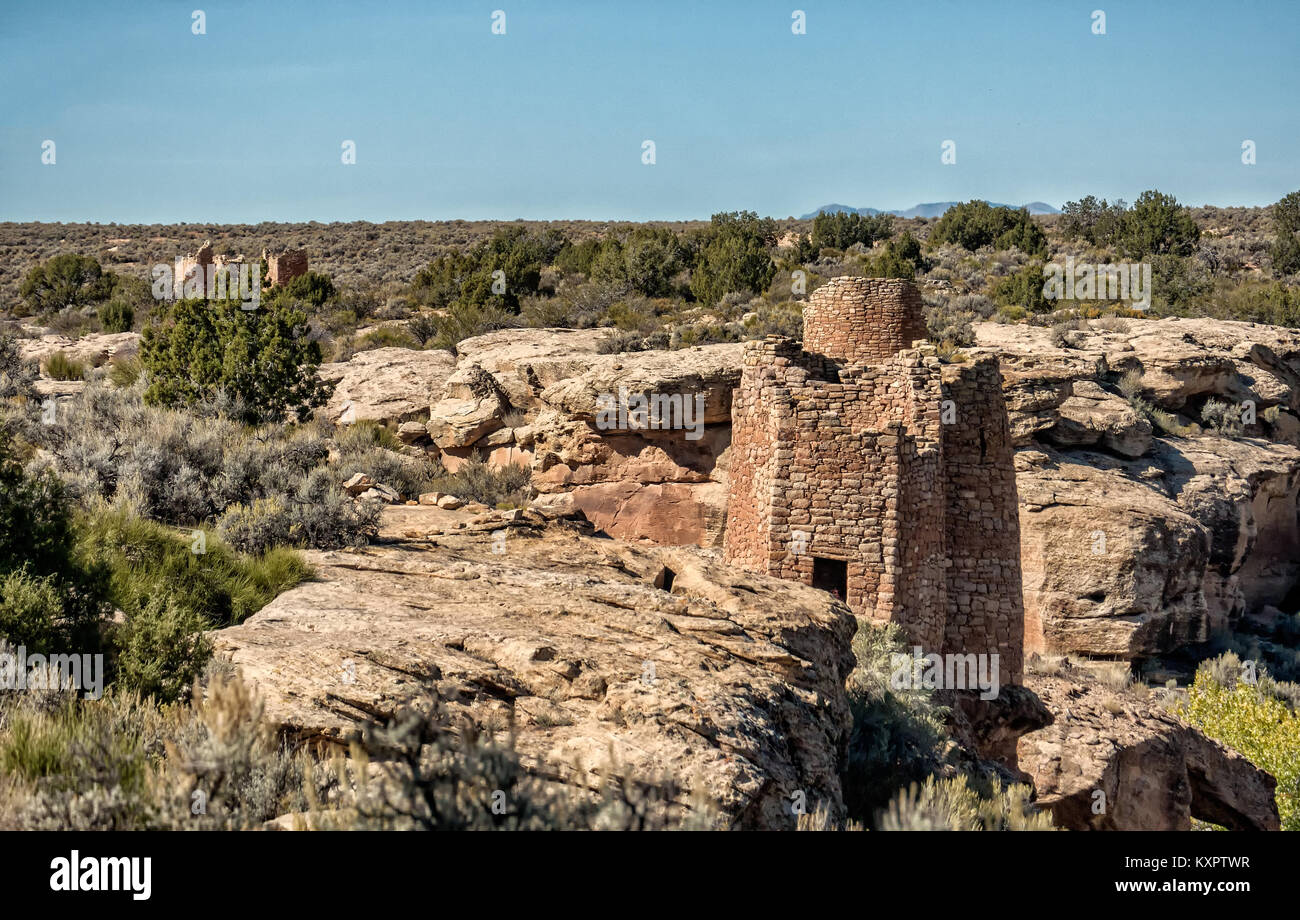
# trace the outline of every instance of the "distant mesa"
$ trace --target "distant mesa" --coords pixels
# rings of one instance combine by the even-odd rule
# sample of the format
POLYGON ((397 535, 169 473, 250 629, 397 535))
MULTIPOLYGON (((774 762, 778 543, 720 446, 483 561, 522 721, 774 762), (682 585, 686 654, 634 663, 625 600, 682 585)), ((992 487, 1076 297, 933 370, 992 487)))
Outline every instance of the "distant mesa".
MULTIPOLYGON (((950 208, 962 202, 950 201, 942 202, 921 203, 905 210, 892 210, 884 211, 872 208, 855 208, 840 204, 829 204, 801 216, 800 220, 809 220, 821 213, 835 213, 846 212, 872 216, 884 213, 903 218, 933 218, 941 216, 950 208)), ((1061 213, 1058 209, 1044 202, 1036 201, 1017 206, 988 201, 987 203, 995 207, 1024 207, 1031 215, 1044 215, 1061 213)))

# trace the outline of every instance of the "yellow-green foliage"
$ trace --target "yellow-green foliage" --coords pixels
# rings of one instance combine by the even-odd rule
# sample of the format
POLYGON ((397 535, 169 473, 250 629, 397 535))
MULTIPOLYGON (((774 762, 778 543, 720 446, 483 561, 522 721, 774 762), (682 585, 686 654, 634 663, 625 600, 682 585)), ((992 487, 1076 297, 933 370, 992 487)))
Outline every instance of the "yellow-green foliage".
POLYGON ((1232 747, 1277 779, 1276 798, 1283 830, 1300 830, 1300 717, 1281 700, 1262 691, 1259 686, 1237 681, 1231 688, 1216 680, 1209 669, 1202 668, 1197 674, 1186 701, 1179 705, 1177 713, 1209 736, 1232 747))

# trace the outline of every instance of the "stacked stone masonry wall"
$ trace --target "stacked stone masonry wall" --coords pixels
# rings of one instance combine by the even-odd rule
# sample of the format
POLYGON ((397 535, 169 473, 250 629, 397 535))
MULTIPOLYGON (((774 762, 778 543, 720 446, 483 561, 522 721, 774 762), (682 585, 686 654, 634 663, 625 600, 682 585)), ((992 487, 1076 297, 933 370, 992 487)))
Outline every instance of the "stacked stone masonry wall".
POLYGON ((820 288, 805 307, 805 345, 775 335, 746 346, 741 383, 734 397, 725 557, 744 568, 811 584, 816 559, 840 560, 847 568, 845 603, 858 615, 900 624, 911 641, 931 653, 998 654, 1003 684, 1021 680, 1023 626, 1015 484, 1009 432, 996 358, 943 370, 931 346, 909 347, 925 333, 919 293, 909 282, 841 277, 820 288), (944 424, 944 399, 955 403, 953 424, 944 424))
POLYGON ((914 284, 903 280, 845 277, 836 278, 814 291, 804 307, 803 346, 806 352, 829 357, 842 364, 874 364, 888 359, 927 336, 921 296, 914 284))

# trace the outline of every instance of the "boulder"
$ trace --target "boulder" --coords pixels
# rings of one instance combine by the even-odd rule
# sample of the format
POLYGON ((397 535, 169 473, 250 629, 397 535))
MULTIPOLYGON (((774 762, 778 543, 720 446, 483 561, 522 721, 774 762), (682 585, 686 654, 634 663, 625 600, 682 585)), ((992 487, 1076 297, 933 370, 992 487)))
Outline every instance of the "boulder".
POLYGON ((356 353, 348 361, 322 365, 319 372, 321 379, 336 384, 334 392, 323 410, 326 417, 335 422, 371 419, 385 424, 415 421, 425 415, 431 402, 441 398, 448 378, 454 373, 456 360, 449 352, 440 350, 420 351, 396 347, 386 347, 356 353))
POLYGON ((492 375, 477 365, 471 364, 458 369, 447 381, 446 396, 431 406, 427 432, 439 448, 461 448, 476 444, 480 439, 504 426, 502 418, 509 409, 508 398, 492 375))
POLYGON ((343 489, 351 495, 356 496, 360 495, 373 487, 374 483, 370 477, 362 473, 355 473, 342 484, 343 489))
POLYGON ((410 445, 415 444, 428 439, 427 429, 425 424, 417 421, 408 421, 400 424, 398 428, 397 437, 402 443, 410 445))
MULTIPOLYGON (((794 827, 788 803, 797 790, 836 821, 845 817, 839 770, 851 720, 843 687, 853 662, 850 645, 856 622, 847 608, 822 591, 787 581, 735 571, 694 550, 641 547, 590 536, 590 527, 525 512, 515 520, 494 519, 420 539, 390 538, 386 544, 355 552, 305 552, 316 577, 280 596, 241 625, 209 633, 219 654, 229 657, 265 698, 267 717, 299 738, 346 744, 364 720, 390 713, 430 681, 453 713, 484 727, 513 725, 517 747, 527 764, 581 788, 592 788, 619 772, 652 779, 671 774, 683 787, 682 808, 703 797, 720 814, 723 826, 760 829, 794 827)), ((384 514, 427 515, 430 509, 397 507, 384 514)))
POLYGON ((1056 675, 1037 673, 1030 667, 1025 681, 1055 718, 1052 724, 1018 738, 1019 767, 1033 778, 1038 804, 1049 809, 1057 826, 1075 830, 1190 830, 1193 817, 1234 830, 1279 830, 1280 820, 1274 797, 1276 780, 1232 749, 1209 738, 1157 704, 1125 691, 1110 689, 1075 668, 1056 675))
POLYGON ((1073 383, 1071 395, 1056 407, 1056 424, 1041 433, 1044 439, 1063 447, 1088 446, 1097 445, 1125 457, 1139 457, 1150 448, 1152 441, 1152 426, 1145 418, 1137 414, 1126 400, 1101 388, 1095 381, 1079 380, 1073 383))

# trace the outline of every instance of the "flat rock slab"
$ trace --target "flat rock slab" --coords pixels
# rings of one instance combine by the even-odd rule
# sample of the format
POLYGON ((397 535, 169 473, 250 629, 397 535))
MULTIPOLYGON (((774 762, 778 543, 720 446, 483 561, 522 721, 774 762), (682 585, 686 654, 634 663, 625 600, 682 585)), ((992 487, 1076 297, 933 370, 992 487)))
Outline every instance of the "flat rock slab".
POLYGON ((852 663, 850 643, 856 625, 847 608, 811 587, 730 570, 699 550, 637 547, 590 535, 590 526, 546 518, 536 512, 473 514, 403 506, 381 530, 381 544, 358 552, 308 552, 316 578, 282 595, 242 625, 211 633, 219 654, 228 655, 265 697, 268 717, 299 738, 346 742, 366 719, 386 716, 430 681, 451 711, 486 727, 514 726, 524 761, 577 786, 593 787, 614 770, 651 780, 670 775, 684 787, 683 806, 699 791, 715 804, 729 826, 792 827, 791 795, 803 791, 811 809, 822 803, 834 818, 844 816, 838 766, 850 724, 843 684, 852 663))

